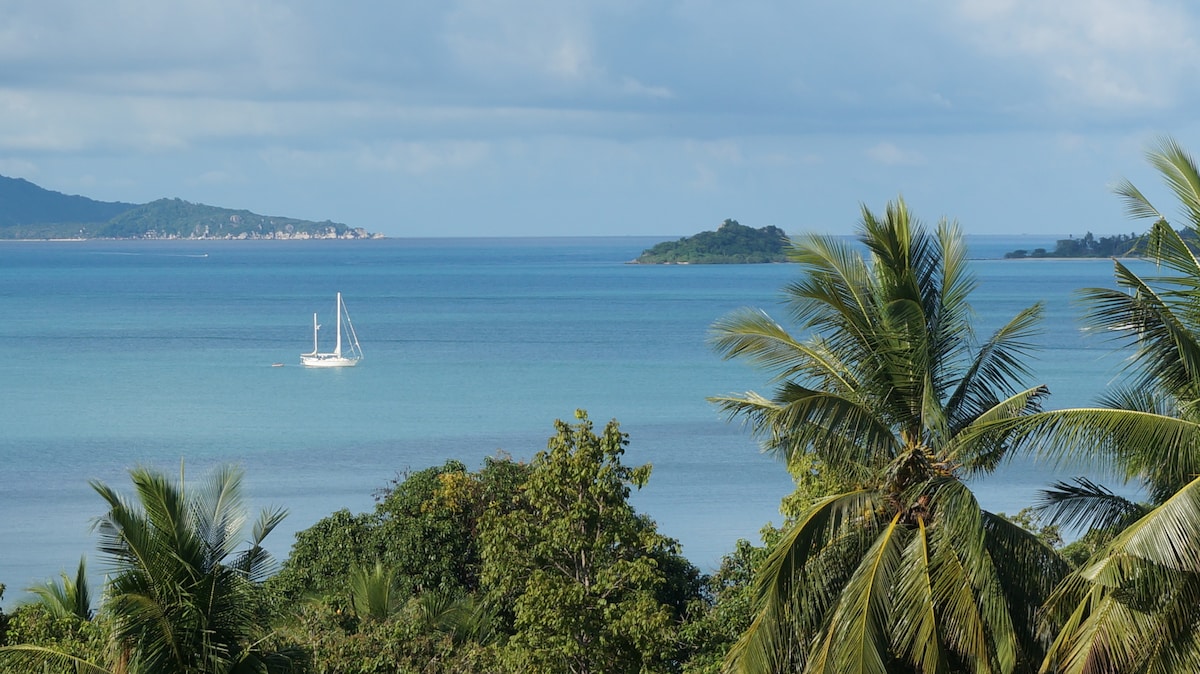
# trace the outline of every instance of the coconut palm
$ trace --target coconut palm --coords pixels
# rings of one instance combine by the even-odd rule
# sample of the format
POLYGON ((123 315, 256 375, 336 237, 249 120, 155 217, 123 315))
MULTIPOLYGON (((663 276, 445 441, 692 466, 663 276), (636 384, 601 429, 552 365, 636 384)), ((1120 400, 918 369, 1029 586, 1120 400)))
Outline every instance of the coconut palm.
POLYGON ((813 502, 796 516, 756 576, 757 612, 752 624, 728 655, 728 670, 746 672, 1014 672, 1035 669, 1043 653, 1034 631, 1034 614, 1065 569, 1063 562, 1033 535, 981 508, 963 480, 991 472, 1013 447, 1015 436, 1006 430, 973 433, 976 426, 1035 413, 1047 389, 1019 385, 1041 310, 1038 304, 1024 310, 980 344, 975 338, 969 295, 975 284, 967 269, 964 243, 957 225, 942 221, 931 235, 909 213, 903 200, 888 204, 882 219, 863 207, 859 238, 865 251, 837 238, 810 235, 793 242, 789 256, 800 267, 800 279, 786 286, 784 299, 789 316, 806 336, 802 341, 760 310, 740 310, 714 324, 712 343, 725 358, 743 358, 775 374, 770 397, 754 393, 713 398, 726 415, 746 421, 768 450, 788 459, 810 455, 844 487, 813 502))
POLYGON ((111 624, 112 654, 108 663, 86 663, 45 649, 18 647, 6 650, 3 657, 69 665, 88 671, 147 674, 226 674, 282 672, 291 670, 291 653, 266 651, 258 608, 257 585, 272 568, 272 559, 261 543, 286 514, 281 510, 264 510, 254 524, 249 541, 242 538, 247 521, 240 470, 227 466, 216 469, 198 488, 189 489, 158 472, 140 467, 130 472, 137 499, 129 500, 104 483, 91 483, 110 510, 96 522, 100 550, 111 563, 104 610, 111 624))
POLYGON ((136 672, 217 673, 287 671, 291 662, 286 654, 262 652, 258 644, 264 635, 256 611, 256 587, 274 567, 271 555, 262 547, 263 540, 287 515, 282 509, 264 510, 254 523, 248 546, 241 550, 247 518, 240 469, 222 465, 196 490, 186 490, 182 478, 175 483, 159 472, 141 468, 130 471, 138 500, 131 502, 106 485, 93 481, 93 488, 106 500, 110 511, 98 521, 99 549, 111 559, 113 573, 107 591, 107 607, 114 618, 114 640, 124 648, 136 672))
POLYGON ((385 568, 382 562, 376 561, 373 567, 356 567, 351 570, 348 581, 350 593, 350 605, 355 614, 362 619, 385 621, 400 610, 403 605, 396 576, 392 570, 385 568))
POLYGON ((92 620, 93 614, 93 602, 87 577, 86 558, 81 557, 74 579, 63 571, 59 581, 48 581, 43 585, 30 587, 26 590, 37 597, 37 603, 44 607, 54 617, 61 618, 70 616, 82 621, 92 620))
MULTIPOLYGON (((1117 289, 1082 290, 1090 326, 1132 348, 1127 383, 1106 394, 1098 408, 1051 411, 1024 421, 1046 438, 1044 451, 1059 458, 1085 457, 1105 463, 1125 479, 1140 484, 1150 503, 1134 504, 1087 480, 1050 490, 1048 507, 1063 521, 1108 528, 1116 537, 1070 577, 1048 602, 1047 630, 1058 634, 1046 658, 1045 672, 1190 672, 1200 670, 1200 485, 1200 342, 1200 262, 1158 209, 1128 180, 1115 188, 1133 217, 1154 219, 1144 253, 1158 265, 1152 274, 1139 275, 1120 261, 1115 261, 1117 289)), ((1164 138, 1146 155, 1180 202, 1188 228, 1200 228, 1200 175, 1192 158, 1171 138, 1164 138)))

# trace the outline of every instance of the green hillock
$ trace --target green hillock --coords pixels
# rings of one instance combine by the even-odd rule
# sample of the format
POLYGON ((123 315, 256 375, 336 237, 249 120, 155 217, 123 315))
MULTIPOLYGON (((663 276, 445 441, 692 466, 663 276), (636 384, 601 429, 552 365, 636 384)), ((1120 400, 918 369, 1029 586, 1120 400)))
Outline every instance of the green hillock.
POLYGON ((363 229, 329 221, 320 222, 273 216, 261 216, 246 210, 235 210, 187 202, 180 199, 162 199, 146 204, 104 202, 44 189, 25 180, 0 176, 0 239, 116 238, 121 239, 348 239, 379 238, 363 229))
POLYGON ((772 225, 757 229, 739 224, 736 220, 726 219, 716 231, 706 231, 674 241, 660 243, 645 251, 634 261, 643 264, 733 264, 787 262, 786 251, 789 241, 785 231, 772 225))
POLYGON ((112 219, 97 231, 96 236, 103 238, 257 239, 272 238, 371 238, 363 229, 354 229, 344 224, 329 221, 315 222, 290 218, 258 215, 246 210, 235 210, 192 203, 175 198, 158 200, 130 210, 112 219))

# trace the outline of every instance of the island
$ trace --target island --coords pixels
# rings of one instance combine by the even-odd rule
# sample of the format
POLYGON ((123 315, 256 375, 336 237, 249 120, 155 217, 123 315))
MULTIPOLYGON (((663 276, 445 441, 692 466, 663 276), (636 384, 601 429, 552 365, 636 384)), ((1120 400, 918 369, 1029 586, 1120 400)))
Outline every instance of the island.
POLYGON ((1032 250, 1020 249, 1005 253, 1003 258, 1010 259, 1043 258, 1089 258, 1138 256, 1137 252, 1144 243, 1145 235, 1129 234, 1119 234, 1109 237, 1095 237, 1090 231, 1080 238, 1071 238, 1057 240, 1054 250, 1048 251, 1044 248, 1036 248, 1032 250))
POLYGON ((757 229, 739 224, 736 220, 725 219, 716 231, 704 231, 696 235, 658 244, 644 251, 633 263, 640 264, 734 264, 787 262, 786 252, 789 242, 787 235, 782 229, 771 225, 757 229))
POLYGON ((177 198, 156 200, 146 204, 98 201, 81 196, 67 195, 42 188, 23 179, 0 176, 0 239, 370 239, 383 238, 382 235, 328 220, 320 222, 284 217, 259 215, 251 212, 188 202, 177 198))

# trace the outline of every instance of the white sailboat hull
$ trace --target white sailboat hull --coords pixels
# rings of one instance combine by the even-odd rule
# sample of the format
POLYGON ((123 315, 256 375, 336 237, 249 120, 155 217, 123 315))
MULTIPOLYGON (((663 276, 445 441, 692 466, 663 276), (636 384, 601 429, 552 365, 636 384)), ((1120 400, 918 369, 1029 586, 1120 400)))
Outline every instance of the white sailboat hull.
POLYGON ((350 367, 355 366, 358 362, 358 358, 349 358, 329 353, 301 354, 301 364, 307 367, 321 368, 326 367, 350 367))

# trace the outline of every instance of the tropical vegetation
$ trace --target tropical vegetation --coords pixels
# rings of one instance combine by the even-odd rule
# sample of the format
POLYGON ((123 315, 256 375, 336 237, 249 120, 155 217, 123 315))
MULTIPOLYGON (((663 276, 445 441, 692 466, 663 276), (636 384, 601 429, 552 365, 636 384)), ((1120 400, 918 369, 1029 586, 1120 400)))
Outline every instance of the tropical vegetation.
POLYGON ((758 572, 754 621, 729 654, 730 667, 747 672, 1033 671, 1043 656, 1033 621, 1036 613, 1067 567, 1038 537, 981 508, 963 480, 989 473, 1017 443, 1012 432, 976 433, 982 423, 1034 414, 1048 391, 1021 383, 1041 310, 1038 304, 1024 309, 991 336, 975 343, 969 295, 975 283, 966 267, 966 251, 958 226, 944 220, 929 234, 899 199, 880 217, 863 207, 859 239, 869 258, 845 240, 816 235, 796 239, 788 257, 800 266, 800 279, 785 288, 786 309, 806 337, 798 338, 761 310, 745 309, 720 319, 713 327, 713 344, 724 357, 745 359, 776 374, 770 396, 752 392, 713 399, 730 417, 744 418, 769 450, 789 459, 810 454, 839 487, 803 506, 758 572))
POLYGON ((1057 240, 1055 247, 1048 251, 1044 248, 1037 248, 1033 250, 1019 249, 1005 253, 1004 257, 1008 259, 1041 258, 1127 257, 1139 255, 1146 242, 1146 237, 1135 233, 1096 237, 1090 231, 1080 238, 1071 237, 1057 240))
POLYGON ((328 221, 317 222, 287 217, 259 215, 246 210, 237 210, 187 202, 180 199, 161 199, 145 204, 96 201, 83 196, 67 195, 44 189, 25 180, 0 176, 0 203, 5 204, 0 216, 0 239, 120 238, 125 239, 164 238, 237 239, 290 238, 371 238, 375 236, 362 229, 328 221))
POLYGON ((634 262, 645 264, 732 264, 785 262, 788 237, 782 229, 771 225, 757 229, 742 225, 735 220, 725 219, 716 231, 706 231, 674 241, 662 242, 644 251, 634 262))
MULTIPOLYGON (((1056 590, 1046 607, 1044 630, 1055 636, 1043 670, 1068 673, 1107 672, 1184 672, 1200 668, 1200 593, 1200 415, 1200 319, 1195 308, 1200 300, 1200 264, 1186 241, 1138 188, 1126 180, 1115 187, 1132 217, 1153 219, 1144 252, 1156 267, 1141 275, 1121 261, 1113 261, 1117 288, 1091 288, 1080 291, 1089 328, 1129 348, 1125 379, 1102 394, 1099 407, 1051 411, 1020 421, 1021 432, 1039 437, 1048 456, 1106 466, 1122 480, 1136 484, 1148 502, 1136 502, 1088 479, 1057 484, 1046 492, 1043 509, 1054 521, 1087 529, 1097 551, 1056 590)), ((1194 235, 1200 225, 1200 173, 1191 157, 1171 138, 1164 138, 1146 155, 1180 204, 1187 228, 1194 235)))
POLYGON ((712 326, 711 344, 720 356, 753 364, 768 377, 768 393, 741 392, 711 399, 729 419, 742 421, 795 478, 795 491, 782 501, 783 527, 763 527, 760 542, 738 541, 713 574, 704 576, 630 499, 650 478, 652 466, 624 464, 629 439, 614 419, 598 429, 582 410, 573 421, 557 421, 544 450, 522 462, 500 453, 472 470, 458 460, 398 475, 378 492, 372 512, 337 511, 297 534, 287 559, 277 567, 264 542, 286 514, 277 508, 249 514, 240 468, 220 465, 197 484, 144 467, 131 470, 132 495, 93 482, 104 509, 95 523, 104 582, 97 584, 84 558, 73 572, 25 589, 30 599, 0 614, 0 672, 385 674, 389 673, 618 672, 700 674, 802 672, 1170 673, 1200 671, 1200 310, 1200 264, 1188 241, 1200 228, 1200 170, 1180 145, 1165 137, 1147 155, 1183 208, 1180 231, 1128 180, 1116 187, 1131 216, 1154 221, 1138 249, 1155 266, 1114 260, 1116 287, 1080 290, 1085 326, 1130 354, 1125 371, 1092 408, 1043 409, 1049 391, 1028 381, 1042 307, 1030 305, 990 335, 977 335, 970 298, 974 285, 959 227, 946 219, 928 229, 897 199, 878 214, 863 206, 857 241, 810 234, 785 243, 798 277, 782 290, 784 322, 749 307, 719 318, 712 326), (1082 477, 1048 486, 1039 505, 1011 516, 982 509, 970 488, 1017 451, 1107 468, 1141 496, 1082 477), (1082 534, 1064 547, 1065 531, 1082 534))

